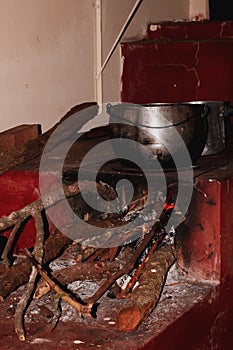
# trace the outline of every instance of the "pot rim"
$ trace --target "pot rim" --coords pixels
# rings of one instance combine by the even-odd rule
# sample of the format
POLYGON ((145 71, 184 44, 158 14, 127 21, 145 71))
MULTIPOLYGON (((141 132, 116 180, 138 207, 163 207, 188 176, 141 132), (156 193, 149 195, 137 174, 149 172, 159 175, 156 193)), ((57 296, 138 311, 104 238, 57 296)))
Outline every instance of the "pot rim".
POLYGON ((194 105, 197 104, 198 106, 202 103, 206 104, 204 103, 206 102, 198 101, 190 101, 186 102, 161 102, 143 103, 138 103, 122 102, 114 104, 110 104, 110 103, 107 104, 107 108, 113 108, 119 106, 125 107, 124 106, 132 108, 143 107, 148 107, 159 106, 157 107, 166 106, 189 106, 190 104, 194 105))
POLYGON ((155 107, 172 106, 188 106, 193 109, 193 108, 197 107, 200 109, 201 104, 199 103, 195 104, 187 103, 188 102, 180 103, 172 103, 168 102, 170 103, 153 103, 141 105, 134 104, 128 103, 119 103, 114 105, 108 104, 107 105, 107 112, 110 116, 113 115, 116 119, 121 120, 123 120, 127 122, 127 124, 130 124, 134 126, 141 127, 149 129, 163 129, 180 126, 181 125, 195 118, 203 119, 207 115, 203 115, 201 112, 199 116, 195 114, 175 123, 173 123, 166 125, 160 126, 156 126, 148 125, 140 123, 137 120, 136 122, 126 118, 124 116, 114 115, 114 110, 117 110, 117 108, 122 108, 122 110, 127 109, 134 109, 142 107, 143 108, 151 108, 155 107))
POLYGON ((184 103, 191 104, 208 104, 212 103, 215 104, 213 103, 219 104, 223 104, 227 103, 227 101, 221 100, 200 100, 196 101, 189 101, 184 103))

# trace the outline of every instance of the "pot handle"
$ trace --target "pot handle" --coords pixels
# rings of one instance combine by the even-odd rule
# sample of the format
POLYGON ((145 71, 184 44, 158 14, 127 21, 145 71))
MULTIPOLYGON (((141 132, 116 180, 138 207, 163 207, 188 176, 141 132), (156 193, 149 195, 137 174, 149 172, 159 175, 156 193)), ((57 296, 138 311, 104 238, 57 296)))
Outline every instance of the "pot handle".
POLYGON ((106 110, 109 115, 111 115, 111 111, 112 107, 111 103, 108 103, 106 106, 106 110))
POLYGON ((204 108, 202 116, 201 114, 201 118, 203 118, 203 119, 207 117, 210 113, 211 112, 211 108, 208 104, 204 104, 204 108))

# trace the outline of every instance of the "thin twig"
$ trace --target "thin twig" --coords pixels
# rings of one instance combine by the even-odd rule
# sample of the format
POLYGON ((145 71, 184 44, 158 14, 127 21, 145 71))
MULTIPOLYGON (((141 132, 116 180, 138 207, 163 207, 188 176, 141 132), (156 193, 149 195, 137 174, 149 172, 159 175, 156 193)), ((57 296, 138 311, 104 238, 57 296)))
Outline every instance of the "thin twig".
POLYGON ((116 296, 119 298, 123 298, 132 290, 139 278, 143 269, 148 261, 155 251, 161 241, 163 237, 162 234, 152 245, 150 248, 148 253, 146 257, 138 266, 132 277, 125 288, 126 289, 121 290, 121 292, 116 296))
POLYGON ((36 241, 35 246, 33 252, 35 259, 40 263, 42 263, 43 259, 44 251, 44 224, 43 219, 41 211, 40 213, 37 213, 34 215, 36 232, 37 232, 36 237, 36 241))
MULTIPOLYGON (((11 266, 7 272, 5 268, 5 272, 0 275, 0 300, 5 299, 10 293, 14 291, 22 285, 28 282, 31 271, 31 264, 28 259, 24 259, 19 262, 11 266)), ((43 261, 44 266, 57 258, 72 241, 71 239, 64 235, 56 229, 55 229, 54 233, 49 236, 45 242, 44 247, 44 252, 45 250, 43 261)))
POLYGON ((36 267, 39 273, 46 281, 49 285, 51 289, 55 291, 61 299, 67 303, 83 315, 87 317, 91 317, 90 311, 91 312, 92 305, 85 305, 83 301, 80 302, 76 300, 70 295, 62 289, 49 277, 47 273, 29 251, 28 249, 25 249, 25 253, 28 258, 32 264, 36 267))
POLYGON ((10 264, 9 255, 9 253, 12 247, 12 245, 15 239, 17 233, 21 225, 21 221, 19 220, 20 221, 16 223, 9 236, 7 242, 5 246, 2 254, 2 258, 4 261, 6 268, 9 268, 10 264))
MULTIPOLYGON (((24 315, 25 315, 28 306, 33 294, 35 288, 35 284, 37 276, 37 269, 33 266, 31 273, 25 292, 21 298, 18 304, 15 312, 14 321, 15 331, 18 336, 20 341, 25 341, 24 315)), ((44 250, 43 248, 44 244, 44 226, 41 212, 39 212, 34 214, 36 230, 37 234, 36 235, 36 241, 34 249, 34 254, 37 259, 42 263, 44 250)))
MULTIPOLYGON (((96 264, 95 262, 91 262, 87 261, 78 263, 61 269, 53 272, 51 278, 52 278, 59 282, 60 285, 66 285, 73 282, 78 280, 81 281, 91 280, 94 281, 100 281, 109 277, 113 273, 120 269, 120 261, 115 260, 111 262, 106 261, 96 264)), ((35 299, 38 299, 50 291, 50 287, 44 279, 40 279, 37 286, 34 296, 35 299)))
POLYGON ((52 332, 55 328, 58 323, 61 316, 62 311, 61 306, 61 298, 56 298, 57 302, 54 300, 53 314, 53 318, 52 319, 50 331, 52 332))
POLYGON ((14 323, 15 331, 18 336, 20 341, 25 341, 25 333, 24 324, 23 320, 26 308, 28 304, 28 300, 30 299, 32 291, 33 291, 34 287, 34 283, 37 275, 37 271, 35 267, 33 267, 32 272, 31 272, 27 287, 17 306, 16 311, 14 317, 14 323))
MULTIPOLYGON (((86 180, 82 180, 74 183, 68 186, 64 186, 64 192, 62 188, 58 188, 45 195, 43 198, 39 198, 33 202, 18 210, 13 212, 7 216, 0 218, 0 231, 7 229, 19 223, 19 222, 23 222, 26 218, 32 216, 32 212, 39 212, 52 206, 65 199, 64 198, 64 194, 66 198, 74 196, 80 193, 80 189, 79 185, 82 184, 83 191, 88 190, 93 182, 86 180)), ((117 196, 116 192, 110 185, 102 183, 96 183, 96 188, 100 195, 107 199, 111 200, 116 198, 117 196)))

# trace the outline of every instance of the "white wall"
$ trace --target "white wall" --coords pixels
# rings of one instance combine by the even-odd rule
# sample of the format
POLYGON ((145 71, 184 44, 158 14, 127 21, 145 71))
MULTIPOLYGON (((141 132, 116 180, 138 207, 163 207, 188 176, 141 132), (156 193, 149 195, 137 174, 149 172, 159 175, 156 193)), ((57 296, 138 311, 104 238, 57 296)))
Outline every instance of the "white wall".
POLYGON ((209 19, 209 0, 190 0, 190 5, 189 16, 190 20, 202 20, 209 19))
MULTIPOLYGON (((146 34, 147 24, 153 22, 176 20, 183 20, 189 18, 189 0, 178 0, 174 1, 168 0, 144 0, 143 2, 124 35, 123 39, 125 40, 129 38, 142 38, 146 34)), ((122 26, 126 20, 136 0, 103 0, 102 5, 103 51, 103 61, 104 61, 115 39, 120 31, 122 26)), ((111 101, 120 101, 120 89, 121 83, 120 78, 121 74, 119 62, 120 62, 120 49, 118 47, 105 69, 103 73, 103 98, 104 102, 111 101)))
POLYGON ((19 124, 28 123, 41 123, 44 131, 54 124, 68 110, 74 105, 86 101, 94 101, 93 70, 93 47, 94 9, 92 0, 0 0, 0 126, 0 131, 19 124))
MULTIPOLYGON (((95 91, 94 70, 96 57, 94 36, 95 32, 95 0, 0 0, 0 131, 25 123, 41 123, 44 132, 53 125, 73 106, 82 102, 95 100, 95 91)), ((147 23, 168 20, 189 18, 190 3, 197 0, 144 0, 142 5, 125 34, 124 38, 141 37, 145 34, 147 23)), ((102 61, 104 60, 114 41, 136 0, 102 0, 102 26, 103 54, 102 61)), ((106 68, 103 75, 103 93, 104 101, 120 101, 120 52, 119 46, 106 68)))

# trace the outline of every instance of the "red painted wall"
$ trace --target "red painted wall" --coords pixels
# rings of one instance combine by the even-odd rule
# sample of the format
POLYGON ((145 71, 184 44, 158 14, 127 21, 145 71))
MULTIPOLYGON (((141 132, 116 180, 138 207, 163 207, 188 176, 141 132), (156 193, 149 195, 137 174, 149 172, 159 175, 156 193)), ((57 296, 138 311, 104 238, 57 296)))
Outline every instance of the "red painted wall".
POLYGON ((218 100, 229 101, 233 106, 233 22, 228 22, 225 24, 208 22, 191 24, 173 24, 161 26, 159 30, 147 33, 150 39, 135 42, 121 43, 123 59, 122 87, 121 98, 123 102, 142 103, 165 102, 179 102, 201 100, 218 100), (194 39, 200 34, 201 39, 194 39))

